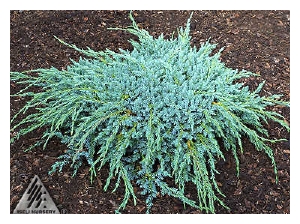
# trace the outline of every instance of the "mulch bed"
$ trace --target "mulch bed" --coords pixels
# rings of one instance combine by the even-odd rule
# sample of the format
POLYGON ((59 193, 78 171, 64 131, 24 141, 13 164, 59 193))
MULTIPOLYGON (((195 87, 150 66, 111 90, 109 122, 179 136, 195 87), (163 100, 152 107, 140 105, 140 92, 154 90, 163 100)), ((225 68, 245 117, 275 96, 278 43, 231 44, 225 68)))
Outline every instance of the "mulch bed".
MULTIPOLYGON (((248 78, 243 81, 253 89, 262 81, 267 80, 261 94, 282 94, 284 100, 289 101, 290 95, 290 15, 289 11, 194 11, 191 26, 192 44, 198 47, 209 38, 212 43, 218 43, 218 48, 225 47, 222 55, 222 59, 228 67, 248 70, 260 74, 260 77, 248 78)), ((128 15, 130 11, 11 11, 10 32, 11 37, 10 48, 11 71, 21 71, 38 68, 48 68, 52 66, 60 69, 65 68, 70 63, 69 58, 78 60, 81 55, 68 47, 64 46, 54 39, 54 35, 81 48, 89 47, 95 50, 103 50, 107 48, 116 51, 120 48, 129 50, 133 48, 127 41, 134 36, 122 31, 106 30, 110 27, 126 27, 131 25, 128 15)), ((110 188, 106 193, 102 189, 108 173, 107 169, 103 169, 94 182, 90 183, 88 166, 83 166, 76 177, 72 178, 72 170, 65 169, 64 172, 49 176, 48 172, 58 156, 65 151, 67 147, 54 138, 49 144, 46 150, 38 148, 30 152, 23 152, 26 148, 35 142, 42 134, 41 130, 23 137, 11 145, 10 156, 10 208, 11 214, 34 175, 38 175, 49 192, 60 211, 64 213, 113 213, 123 199, 123 193, 122 189, 112 193, 110 188)), ((275 184, 275 176, 270 161, 264 153, 256 151, 246 138, 244 141, 244 153, 241 157, 240 176, 236 176, 235 163, 232 155, 224 151, 226 162, 221 161, 216 165, 220 173, 217 178, 220 188, 227 197, 223 200, 230 210, 217 205, 216 210, 217 214, 232 213, 290 213, 290 141, 272 144, 278 167, 279 183, 275 184)), ((179 26, 184 26, 191 11, 134 11, 134 16, 139 26, 149 31, 151 35, 158 36, 163 32, 168 39, 179 26)), ((201 213, 201 211, 182 204, 179 200, 166 196, 159 195, 155 201, 151 212, 156 214, 169 213, 201 213)), ((277 124, 270 121, 268 128, 271 138, 284 138, 289 139, 289 133, 277 124)), ((143 196, 139 196, 137 207, 130 201, 123 213, 145 213, 146 209, 143 196)), ((11 98, 10 105, 11 117, 25 104, 26 99, 11 98)), ((274 107, 269 108, 280 113, 285 117, 286 123, 290 121, 290 108, 274 107)), ((15 93, 21 88, 10 82, 11 94, 15 93)), ((194 186, 189 186, 186 191, 192 196, 196 194, 194 186)))

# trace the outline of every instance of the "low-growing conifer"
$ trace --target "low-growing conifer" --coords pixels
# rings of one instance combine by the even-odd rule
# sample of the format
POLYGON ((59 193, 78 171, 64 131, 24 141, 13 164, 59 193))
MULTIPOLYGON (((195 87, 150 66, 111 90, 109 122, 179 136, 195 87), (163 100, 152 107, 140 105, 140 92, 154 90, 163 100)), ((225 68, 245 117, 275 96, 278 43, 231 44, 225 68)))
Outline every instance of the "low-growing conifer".
POLYGON ((64 71, 53 67, 49 69, 39 69, 23 72, 11 72, 11 80, 26 87, 13 96, 32 98, 13 118, 11 130, 18 134, 10 141, 14 142, 19 137, 42 127, 46 128, 41 139, 27 150, 38 146, 47 147, 48 141, 54 137, 58 138, 66 145, 68 150, 53 165, 49 173, 62 172, 66 164, 74 169, 74 175, 82 164, 90 166, 91 181, 106 163, 110 167, 104 190, 113 184, 113 192, 123 183, 124 188, 124 198, 117 211, 124 209, 130 197, 135 205, 138 193, 146 196, 146 204, 149 212, 158 193, 180 199, 183 203, 209 213, 215 213, 215 202, 225 206, 222 198, 226 196, 219 189, 215 175, 219 173, 216 168, 216 162, 224 158, 224 150, 231 151, 236 163, 237 174, 239 170, 239 153, 243 151, 243 138, 248 138, 255 148, 264 152, 270 158, 277 178, 277 170, 273 152, 269 144, 285 139, 270 139, 265 125, 270 119, 290 130, 281 115, 265 108, 276 105, 289 106, 288 102, 281 101, 279 95, 261 96, 260 92, 263 87, 264 81, 252 92, 244 83, 238 82, 241 77, 257 76, 253 72, 228 68, 220 59, 221 50, 216 53, 211 53, 217 46, 208 41, 199 48, 190 45, 190 17, 185 28, 178 29, 178 34, 166 40, 162 34, 156 39, 145 30, 139 28, 130 13, 132 25, 124 30, 138 37, 138 41, 129 40, 133 47, 132 51, 121 49, 117 53, 110 50, 96 51, 89 48, 80 49, 55 37, 60 42, 82 53, 86 57, 72 62, 64 71), (185 187, 188 182, 194 184, 197 192, 197 198, 189 198, 185 187), (27 114, 20 122, 15 122, 20 114, 27 114), (31 87, 39 87, 39 92, 30 91, 31 87), (25 113, 32 108, 36 109, 31 114, 25 113), (140 190, 136 191, 134 186, 138 186, 140 190))

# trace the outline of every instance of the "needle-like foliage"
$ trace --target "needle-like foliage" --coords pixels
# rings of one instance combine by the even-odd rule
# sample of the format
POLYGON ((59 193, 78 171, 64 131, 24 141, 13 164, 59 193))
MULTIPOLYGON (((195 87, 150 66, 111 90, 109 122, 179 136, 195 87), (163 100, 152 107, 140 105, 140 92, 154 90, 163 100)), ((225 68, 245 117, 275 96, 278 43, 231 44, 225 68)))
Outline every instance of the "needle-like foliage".
POLYGON ((241 78, 256 75, 250 72, 234 70, 225 66, 219 59, 221 52, 211 54, 216 46, 207 42, 198 49, 190 45, 190 17, 185 28, 179 28, 177 36, 168 40, 162 35, 157 38, 152 37, 147 31, 139 28, 130 13, 132 25, 125 30, 137 36, 139 41, 129 40, 133 47, 132 51, 120 49, 119 53, 108 50, 97 52, 90 49, 84 50, 68 44, 57 38, 61 42, 79 51, 87 57, 71 63, 66 70, 51 69, 38 69, 24 73, 11 72, 11 80, 27 86, 14 96, 32 97, 12 120, 12 124, 21 113, 26 113, 31 108, 35 108, 34 112, 28 115, 20 122, 12 126, 12 130, 18 134, 12 141, 41 127, 46 127, 42 137, 33 147, 42 145, 45 149, 50 138, 57 137, 68 147, 68 151, 59 157, 50 172, 63 171, 63 167, 67 164, 74 168, 74 176, 82 163, 89 164, 92 179, 105 164, 109 164, 109 173, 104 190, 110 186, 114 177, 115 191, 123 181, 125 195, 119 209, 124 209, 130 197, 136 203, 137 192, 133 189, 133 183, 140 187, 140 193, 146 196, 146 204, 149 211, 158 193, 170 195, 189 205, 211 213, 215 213, 215 202, 225 206, 222 200, 223 195, 218 186, 215 177, 218 172, 215 165, 217 161, 224 158, 223 153, 225 149, 231 151, 236 161, 237 171, 239 170, 238 152, 243 150, 242 138, 246 136, 257 149, 265 152, 273 164, 275 173, 277 172, 274 156, 269 144, 283 139, 269 139, 268 132, 264 126, 270 119, 289 129, 280 114, 265 109, 269 106, 278 105, 289 106, 288 102, 279 101, 280 95, 264 96, 259 95, 264 83, 260 84, 255 91, 250 91, 248 87, 237 81, 241 78), (189 198, 185 189, 187 182, 193 183, 197 190, 198 198, 189 198), (38 92, 29 91, 31 86, 40 88, 38 92))

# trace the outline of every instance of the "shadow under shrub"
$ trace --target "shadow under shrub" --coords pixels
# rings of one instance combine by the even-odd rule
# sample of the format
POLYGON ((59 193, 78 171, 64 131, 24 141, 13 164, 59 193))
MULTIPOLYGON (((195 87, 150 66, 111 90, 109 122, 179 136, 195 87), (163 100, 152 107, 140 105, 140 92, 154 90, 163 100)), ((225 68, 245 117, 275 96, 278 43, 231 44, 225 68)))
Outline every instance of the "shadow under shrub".
POLYGON ((124 209, 130 196, 136 204, 136 195, 132 185, 134 181, 141 189, 141 194, 145 194, 148 213, 158 192, 178 198, 184 203, 204 211, 214 213, 215 202, 227 207, 222 201, 223 195, 215 180, 216 169, 214 164, 220 159, 224 159, 222 150, 231 150, 236 162, 237 175, 239 171, 238 151, 243 151, 242 136, 247 137, 256 148, 265 152, 272 162, 277 178, 277 170, 273 152, 268 144, 285 139, 269 139, 268 132, 263 126, 270 119, 289 129, 280 114, 265 109, 269 106, 278 105, 289 106, 288 102, 281 101, 279 95, 265 96, 258 95, 264 83, 260 84, 252 93, 247 86, 237 81, 241 78, 257 75, 247 71, 240 71, 228 68, 219 59, 221 51, 211 54, 216 46, 207 42, 198 49, 190 46, 190 17, 185 28, 178 29, 178 35, 167 40, 162 35, 155 39, 146 31, 138 28, 131 14, 132 26, 124 29, 138 37, 139 41, 129 40, 133 47, 132 51, 120 49, 119 53, 108 50, 97 52, 89 48, 85 50, 58 40, 84 54, 88 58, 82 58, 77 62, 72 60, 72 64, 65 70, 59 70, 55 68, 34 70, 23 72, 11 72, 11 80, 27 86, 14 96, 31 97, 25 106, 12 118, 12 124, 21 113, 25 114, 29 108, 35 108, 35 112, 28 115, 20 122, 14 125, 11 130, 18 134, 10 140, 13 142, 20 137, 41 127, 46 127, 41 140, 27 150, 43 144, 44 149, 51 138, 57 137, 68 146, 68 151, 59 157, 48 173, 61 172, 66 164, 74 168, 74 176, 84 161, 90 165, 91 181, 105 164, 109 164, 109 175, 103 190, 107 190, 113 176, 117 180, 113 191, 117 189, 122 180, 125 187, 124 198, 117 211, 124 209), (186 197, 185 186, 188 181, 196 186, 198 198, 196 201, 186 197), (171 178, 174 182, 174 186, 168 186, 165 180, 171 178), (32 86, 41 88, 40 92, 29 91, 32 86))

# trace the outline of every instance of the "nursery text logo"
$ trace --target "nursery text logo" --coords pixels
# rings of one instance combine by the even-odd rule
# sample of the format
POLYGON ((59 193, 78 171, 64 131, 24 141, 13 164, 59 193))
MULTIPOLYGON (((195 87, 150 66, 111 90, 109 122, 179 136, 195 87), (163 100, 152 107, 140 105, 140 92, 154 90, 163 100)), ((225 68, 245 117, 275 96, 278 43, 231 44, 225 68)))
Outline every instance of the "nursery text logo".
POLYGON ((15 209, 13 213, 16 214, 59 214, 59 211, 53 201, 46 189, 37 175, 35 175, 22 197, 15 209))

